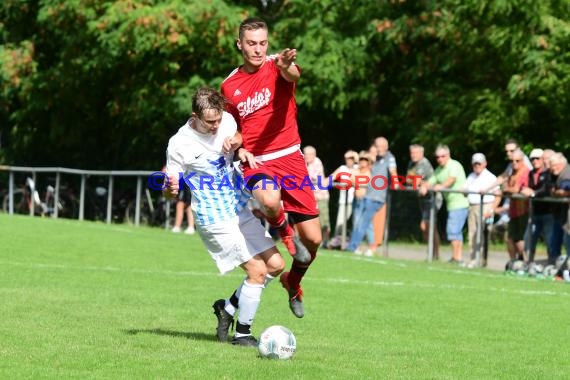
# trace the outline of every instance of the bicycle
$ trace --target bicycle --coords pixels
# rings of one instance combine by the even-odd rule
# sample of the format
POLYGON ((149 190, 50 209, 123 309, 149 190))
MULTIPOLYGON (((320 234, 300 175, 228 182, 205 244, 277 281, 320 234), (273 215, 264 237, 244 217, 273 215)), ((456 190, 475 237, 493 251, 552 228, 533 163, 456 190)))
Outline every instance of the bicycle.
MULTIPOLYGON (((107 217, 108 191, 107 187, 103 185, 102 180, 99 179, 96 186, 91 186, 87 185, 85 195, 85 220, 101 221, 105 221, 107 217)), ((129 197, 127 196, 127 192, 121 191, 114 187, 113 198, 111 204, 111 220, 116 223, 120 223, 124 222, 125 209, 126 209, 129 202, 129 197)))
MULTIPOLYGON (((46 186, 44 194, 44 200, 42 201, 34 180, 30 177, 26 177, 24 184, 13 192, 13 212, 19 214, 31 214, 41 216, 55 216, 56 205, 55 202, 55 188, 51 185, 46 186)), ((78 202, 73 192, 69 186, 65 185, 60 187, 60 192, 57 205, 58 217, 77 218, 78 214, 78 202)), ((5 192, 2 203, 2 208, 4 212, 9 213, 9 194, 5 192)))
MULTIPOLYGON (((174 210, 176 200, 166 199, 162 193, 154 201, 149 189, 145 187, 145 191, 140 201, 139 225, 167 227, 166 226, 167 221, 169 226, 173 225, 173 220, 174 218, 170 210, 174 210)), ((128 204, 125 211, 125 222, 132 224, 136 223, 135 222, 136 200, 131 200, 128 204)))

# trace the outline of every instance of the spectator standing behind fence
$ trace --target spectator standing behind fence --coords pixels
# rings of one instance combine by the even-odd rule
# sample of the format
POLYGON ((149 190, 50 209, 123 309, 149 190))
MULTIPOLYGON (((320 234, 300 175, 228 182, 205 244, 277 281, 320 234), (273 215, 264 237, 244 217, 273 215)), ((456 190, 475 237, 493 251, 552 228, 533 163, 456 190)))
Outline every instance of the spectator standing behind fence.
MULTIPOLYGON (((523 199, 511 197, 509 205, 509 219, 507 243, 507 249, 511 260, 515 259, 524 260, 524 237, 528 223, 528 199, 524 198, 523 199)), ((528 178, 529 170, 526 166, 524 160, 525 154, 518 148, 512 155, 512 172, 503 186, 502 191, 507 195, 516 195, 520 193, 523 188, 528 186, 528 178)))
MULTIPOLYGON (((379 137, 374 140, 372 151, 376 148, 376 161, 383 160, 387 162, 388 168, 388 174, 387 178, 389 181, 391 177, 397 176, 397 166, 395 157, 389 150, 389 144, 387 139, 383 137, 379 137)), ((384 235, 387 216, 387 208, 385 204, 376 213, 372 221, 375 239, 374 244, 370 245, 371 252, 376 252, 377 247, 383 244, 384 235)))
MULTIPOLYGON (((353 202, 355 189, 352 187, 346 190, 340 190, 338 204, 338 208, 334 232, 335 238, 342 235, 343 229, 347 232, 347 222, 350 218, 352 214, 353 202)), ((340 173, 352 173, 354 169, 358 169, 358 163, 359 157, 357 152, 353 150, 347 150, 344 155, 344 164, 340 165, 330 176, 335 181, 340 173)))
MULTIPOLYGON (((556 259, 561 255, 561 248, 563 241, 564 232, 559 220, 556 216, 558 213, 557 203, 553 203, 551 206, 552 218, 553 222, 550 237, 548 244, 550 248, 550 255, 548 259, 548 264, 555 264, 556 259)), ((545 149, 543 155, 543 160, 546 171, 550 174, 549 178, 551 186, 551 193, 557 177, 551 169, 550 160, 555 153, 555 151, 551 149, 545 149)))
POLYGON ((323 239, 322 246, 327 247, 330 236, 329 200, 330 196, 327 187, 328 182, 325 178, 324 167, 321 160, 317 156, 317 152, 315 147, 308 145, 303 150, 305 160, 307 164, 308 173, 314 189, 313 191, 317 204, 323 239))
MULTIPOLYGON (((556 197, 570 197, 570 167, 566 158, 562 153, 554 153, 550 159, 550 167, 552 174, 557 177, 553 187, 552 195, 556 197)), ((570 219, 568 215, 569 211, 569 207, 568 203, 557 203, 554 218, 563 228, 563 242, 566 250, 566 254, 570 256, 570 219)))
MULTIPOLYGON (((434 170, 429 160, 424 156, 424 147, 418 144, 414 144, 409 146, 410 160, 407 170, 406 183, 407 186, 417 186, 419 188, 423 182, 428 180, 433 174, 434 170), (417 176, 421 176, 421 179, 418 180, 417 176)), ((426 243, 429 242, 430 217, 431 203, 431 197, 428 194, 424 195, 419 195, 419 205, 421 214, 420 229, 426 243)), ((433 231, 434 229, 433 242, 433 260, 439 260, 439 250, 440 240, 437 226, 437 222, 434 222, 433 231)), ((436 193, 434 199, 436 203, 436 210, 440 210, 443 200, 441 193, 436 193)))
MULTIPOLYGON (((370 181, 366 184, 362 184, 363 180, 355 187, 353 207, 354 205, 353 222, 353 226, 357 226, 359 222, 358 218, 363 214, 364 201, 364 197, 370 184, 370 181)), ((371 179, 371 168, 373 160, 367 151, 361 151, 359 157, 359 162, 358 169, 354 171, 354 175, 362 179, 365 177, 371 179)), ((374 244, 375 240, 373 226, 370 224, 365 233, 368 245, 374 244)), ((367 250, 363 253, 368 256, 372 256, 373 254, 371 250, 367 250)), ((358 254, 360 251, 357 251, 358 254)))
MULTIPOLYGON (((500 198, 490 195, 486 195, 482 196, 492 184, 496 182, 497 177, 488 170, 486 158, 483 153, 475 153, 472 157, 471 161, 473 170, 467 177, 464 189, 469 192, 467 198, 469 203, 468 224, 468 239, 470 250, 470 261, 468 265, 469 268, 476 268, 479 264, 476 259, 477 252, 481 252, 482 263, 485 267, 488 254, 489 227, 493 222, 494 210, 500 202, 500 198), (483 215, 481 215, 481 201, 483 198, 483 215)), ((494 192, 499 189, 496 187, 488 192, 494 192)))
MULTIPOLYGON (((525 250, 529 255, 528 260, 530 264, 534 261, 538 239, 542 235, 547 248, 548 261, 554 263, 554 258, 552 257, 551 242, 551 238, 553 223, 552 204, 548 202, 532 201, 532 212, 530 226, 525 237, 525 250)), ((526 196, 536 199, 551 195, 551 187, 550 174, 544 164, 543 156, 545 152, 541 149, 533 149, 529 155, 533 169, 529 172, 528 181, 528 186, 522 188, 521 193, 526 196)))
MULTIPOLYGON (((508 163, 503 172, 498 175, 496 183, 489 187, 486 192, 497 186, 502 186, 512 173, 513 169, 512 161, 514 152, 520 149, 518 142, 514 139, 511 138, 506 140, 504 147, 508 163)), ((501 215, 495 226, 499 227, 500 225, 502 230, 506 223, 508 229, 509 211, 511 199, 505 196, 502 200, 503 202, 499 208, 495 210, 496 214, 501 215)), ((525 165, 529 170, 533 168, 527 156, 523 154, 525 165)), ((507 239, 507 247, 510 257, 514 255, 512 251, 512 246, 508 244, 508 237, 507 239)))
POLYGON ((184 215, 186 215, 187 223, 187 227, 185 230, 186 234, 195 234, 194 221, 193 214, 191 208, 191 191, 185 183, 184 188, 179 192, 178 197, 175 208, 175 218, 174 225, 171 232, 177 233, 181 232, 184 215))
MULTIPOLYGON (((435 169, 434 173, 420 188, 420 194, 425 195, 429 189, 436 191, 450 189, 448 190, 462 191, 465 185, 466 175, 462 165, 457 161, 451 158, 450 153, 450 148, 446 145, 438 145, 435 152, 437 161, 439 166, 435 169)), ((466 197, 462 193, 450 192, 445 192, 443 195, 448 213, 446 227, 447 239, 451 242, 452 250, 452 256, 449 262, 463 266, 462 254, 463 236, 462 231, 466 221, 468 213, 469 204, 466 197)))
MULTIPOLYGON (((385 204, 387 195, 388 183, 383 187, 382 178, 388 182, 391 167, 395 167, 395 158, 387 149, 388 141, 383 137, 379 137, 375 139, 375 144, 379 154, 371 169, 371 177, 379 178, 369 186, 363 199, 362 211, 354 217, 358 219, 358 224, 354 226, 348 246, 347 250, 355 253, 359 253, 359 245, 364 237, 369 226, 372 222, 375 215, 385 204), (385 151, 381 150, 380 146, 385 146, 385 151)), ((368 246, 368 250, 365 254, 370 256, 374 254, 376 247, 376 243, 368 246)))
MULTIPOLYGON (((506 142, 504 147, 506 156, 508 161, 507 165, 504 171, 497 177, 497 181, 496 185, 502 185, 508 178, 512 174, 513 168, 512 162, 513 158, 513 155, 517 150, 522 152, 517 141, 514 139, 508 139, 506 142)), ((529 170, 533 169, 531 163, 528 157, 523 153, 524 164, 529 170)), ((494 187, 495 185, 491 186, 494 187)))
POLYGON ((545 169, 549 171, 550 169, 550 159, 555 152, 554 150, 550 149, 544 149, 542 157, 545 169))

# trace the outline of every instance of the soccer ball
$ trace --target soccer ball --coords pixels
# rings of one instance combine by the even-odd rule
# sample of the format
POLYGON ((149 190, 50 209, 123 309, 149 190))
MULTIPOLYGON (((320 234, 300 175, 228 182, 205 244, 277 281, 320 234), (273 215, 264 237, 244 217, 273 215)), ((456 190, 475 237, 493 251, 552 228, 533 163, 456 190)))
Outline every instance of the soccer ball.
POLYGON ((286 360, 292 358, 296 351, 296 339, 293 333, 288 329, 282 326, 274 325, 266 329, 261 333, 258 345, 258 349, 261 357, 266 358, 286 360))
POLYGON ((554 277, 558 271, 558 270, 555 265, 548 265, 544 268, 543 273, 544 275, 548 277, 554 277))
POLYGON ((544 270, 544 266, 541 264, 537 264, 533 262, 529 264, 528 271, 528 275, 532 277, 537 276, 542 276, 544 270))
POLYGON ((526 265, 524 261, 520 260, 517 260, 512 263, 512 267, 511 269, 519 274, 524 274, 526 271, 526 265))

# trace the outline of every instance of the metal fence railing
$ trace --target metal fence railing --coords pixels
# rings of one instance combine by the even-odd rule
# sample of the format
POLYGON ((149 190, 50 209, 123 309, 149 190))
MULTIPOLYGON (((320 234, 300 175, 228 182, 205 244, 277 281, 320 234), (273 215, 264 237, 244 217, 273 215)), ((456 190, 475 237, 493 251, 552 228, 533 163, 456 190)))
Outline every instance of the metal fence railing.
MULTIPOLYGON (((60 208, 56 205, 61 204, 62 188, 61 179, 62 175, 69 175, 79 177, 79 187, 77 220, 85 220, 86 190, 87 178, 94 177, 107 178, 107 186, 105 190, 106 202, 104 214, 106 223, 111 223, 113 218, 113 208, 115 184, 116 179, 120 177, 134 178, 135 188, 133 218, 132 222, 138 226, 141 221, 141 204, 150 205, 152 211, 154 203, 148 187, 144 189, 145 198, 143 203, 143 180, 149 177, 154 171, 129 171, 111 170, 107 171, 95 170, 85 170, 55 167, 31 167, 9 166, 0 166, 0 172, 8 172, 7 191, 4 191, 3 208, 8 214, 14 214, 15 208, 14 198, 17 191, 15 183, 15 173, 21 173, 27 177, 28 183, 37 183, 36 178, 40 172, 56 176, 52 188, 52 203, 56 207, 50 208, 50 215, 55 218, 59 217, 60 208)), ((165 228, 169 228, 170 202, 165 202, 165 228)), ((29 203, 28 207, 30 215, 34 216, 33 198, 34 194, 26 194, 29 203)))

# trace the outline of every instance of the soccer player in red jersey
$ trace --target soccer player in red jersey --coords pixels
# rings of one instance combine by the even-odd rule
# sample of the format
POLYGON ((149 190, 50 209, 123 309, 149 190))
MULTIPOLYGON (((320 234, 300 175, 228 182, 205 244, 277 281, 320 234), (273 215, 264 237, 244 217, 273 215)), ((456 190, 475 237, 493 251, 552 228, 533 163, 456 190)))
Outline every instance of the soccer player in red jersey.
POLYGON ((295 63, 298 51, 288 48, 275 55, 266 55, 269 45, 267 24, 260 18, 248 18, 240 24, 237 46, 243 57, 243 64, 232 71, 222 84, 221 89, 223 94, 235 108, 233 112, 240 127, 243 147, 253 154, 260 163, 256 169, 244 164, 244 178, 254 197, 260 203, 262 212, 269 224, 278 230, 283 242, 293 259, 290 271, 282 273, 281 282, 289 294, 289 305, 294 315, 300 318, 304 316, 303 295, 300 283, 308 268, 314 260, 322 239, 317 206, 312 189, 307 183, 309 179, 305 161, 300 150, 301 142, 296 118, 297 112, 295 97, 296 82, 300 78, 301 70, 295 63), (300 241, 286 219, 285 211, 296 228, 300 241))

